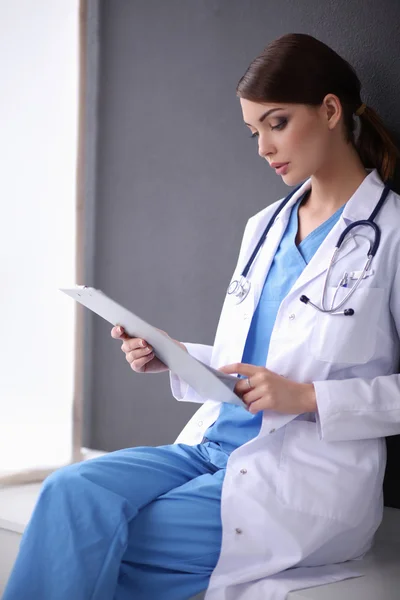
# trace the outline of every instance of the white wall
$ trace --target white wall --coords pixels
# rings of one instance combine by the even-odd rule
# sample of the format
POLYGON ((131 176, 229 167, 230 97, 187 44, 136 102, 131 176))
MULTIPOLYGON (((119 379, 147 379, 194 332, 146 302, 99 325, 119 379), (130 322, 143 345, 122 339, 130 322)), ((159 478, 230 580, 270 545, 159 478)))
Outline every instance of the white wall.
POLYGON ((78 0, 0 0, 0 175, 1 220, 0 255, 0 472, 66 462, 71 453, 71 415, 73 380, 73 348, 74 310, 73 301, 58 291, 58 287, 75 283, 75 191, 78 91, 78 0))

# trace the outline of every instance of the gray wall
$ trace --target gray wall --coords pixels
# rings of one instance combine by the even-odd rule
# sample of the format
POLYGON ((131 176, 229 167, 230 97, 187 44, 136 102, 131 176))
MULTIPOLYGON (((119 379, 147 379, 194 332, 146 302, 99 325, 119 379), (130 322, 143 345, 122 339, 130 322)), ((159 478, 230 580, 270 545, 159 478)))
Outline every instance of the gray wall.
MULTIPOLYGON (((233 0, 188 1, 184 0, 104 0, 94 5, 99 9, 99 34, 96 38, 97 20, 89 19, 90 35, 89 60, 96 56, 98 39, 100 49, 97 80, 95 65, 89 73, 89 88, 98 85, 98 102, 96 138, 97 158, 88 162, 94 170, 87 197, 95 195, 94 260, 87 280, 178 340, 212 343, 224 295, 237 257, 244 225, 249 217, 290 190, 257 154, 257 145, 242 122, 235 86, 249 63, 269 41, 287 32, 308 32, 332 46, 354 65, 363 83, 363 99, 375 107, 393 130, 400 132, 400 62, 398 25, 400 13, 399 0, 337 0, 272 2, 233 0)), ((197 406, 178 403, 171 396, 167 375, 143 375, 132 373, 120 349, 120 343, 110 338, 110 327, 102 320, 87 313, 87 327, 94 326, 88 352, 85 444, 95 448, 110 450, 131 446, 171 443, 197 406)), ((94 89, 88 110, 96 111, 94 89)))

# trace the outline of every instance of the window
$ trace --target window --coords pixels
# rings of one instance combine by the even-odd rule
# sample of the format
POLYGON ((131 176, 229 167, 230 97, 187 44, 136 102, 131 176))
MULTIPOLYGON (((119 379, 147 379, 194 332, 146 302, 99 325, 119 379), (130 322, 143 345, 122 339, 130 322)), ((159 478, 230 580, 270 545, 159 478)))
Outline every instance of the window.
POLYGON ((23 470, 59 466, 70 461, 72 453, 72 409, 74 385, 75 303, 57 289, 76 283, 76 185, 78 130, 79 78, 79 0, 34 0, 0 0, 0 72, 1 124, 0 149, 1 167, 0 306, 1 340, 0 355, 0 475, 23 470))

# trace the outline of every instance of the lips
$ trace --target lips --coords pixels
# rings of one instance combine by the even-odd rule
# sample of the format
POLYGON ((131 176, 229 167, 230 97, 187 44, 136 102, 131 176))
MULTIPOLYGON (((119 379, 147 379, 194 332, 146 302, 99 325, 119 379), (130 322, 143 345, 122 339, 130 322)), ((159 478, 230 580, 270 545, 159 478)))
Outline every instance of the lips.
POLYGON ((284 163, 274 162, 269 165, 273 168, 279 168, 285 165, 286 165, 290 163, 284 163))
POLYGON ((286 175, 287 172, 289 167, 288 168, 289 163, 275 163, 277 164, 281 164, 281 166, 275 167, 275 170, 277 174, 282 175, 286 175))

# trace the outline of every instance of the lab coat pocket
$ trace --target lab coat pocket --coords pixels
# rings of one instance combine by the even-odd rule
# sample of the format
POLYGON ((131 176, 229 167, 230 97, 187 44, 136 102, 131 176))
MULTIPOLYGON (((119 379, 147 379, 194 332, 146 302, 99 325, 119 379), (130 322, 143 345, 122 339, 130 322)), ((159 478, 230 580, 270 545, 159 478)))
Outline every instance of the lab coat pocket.
MULTIPOLYGON (((310 351, 315 358, 321 361, 334 363, 357 364, 365 363, 372 358, 376 350, 377 342, 377 329, 384 298, 384 288, 377 288, 359 287, 341 309, 352 308, 355 314, 349 316, 317 312, 313 332, 310 339, 310 351)), ((328 287, 326 293, 326 306, 330 307, 335 292, 334 307, 341 302, 349 292, 348 288, 340 288, 328 287)))
POLYGON ((376 501, 374 491, 382 463, 381 440, 375 439, 334 442, 327 442, 320 439, 317 424, 309 421, 295 420, 286 425, 279 467, 280 473, 277 491, 278 499, 290 509, 326 519, 334 520, 354 526, 365 517, 372 503, 376 501))

